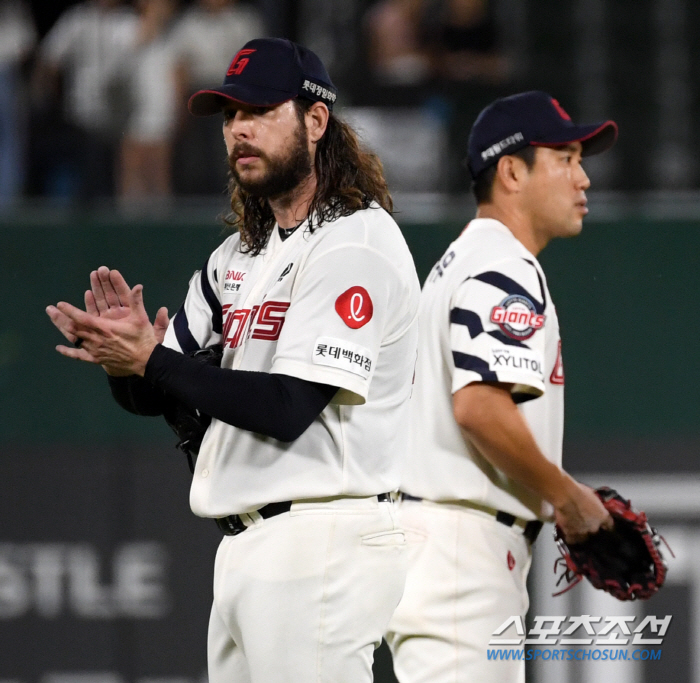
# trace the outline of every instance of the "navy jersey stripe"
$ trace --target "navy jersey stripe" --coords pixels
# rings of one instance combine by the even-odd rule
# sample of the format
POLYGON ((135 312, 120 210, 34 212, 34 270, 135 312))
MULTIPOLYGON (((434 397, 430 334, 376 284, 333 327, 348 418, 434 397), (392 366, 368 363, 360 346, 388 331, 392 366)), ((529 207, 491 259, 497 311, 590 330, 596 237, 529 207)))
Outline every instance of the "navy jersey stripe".
POLYGON ((510 295, 519 295, 528 298, 533 304, 537 313, 542 314, 545 309, 544 301, 541 303, 531 294, 518 283, 514 280, 501 273, 494 271, 486 271, 486 272, 473 276, 473 278, 498 288, 510 295))
POLYGON ((461 369, 474 372, 480 375, 483 381, 497 382, 498 378, 495 372, 491 371, 486 361, 478 357, 455 351, 452 353, 455 366, 461 369))
POLYGON ((527 259, 524 259, 526 263, 532 266, 536 273, 539 282, 541 293, 541 298, 543 302, 546 302, 545 286, 539 271, 533 262, 527 259))
POLYGON ((453 308, 450 313, 450 323, 466 326, 472 339, 482 333, 484 329, 479 315, 470 310, 459 308, 453 308))
POLYGON ((189 324, 183 303, 175 316, 173 323, 175 334, 179 345, 184 353, 190 353, 200 349, 199 345, 189 329, 189 324))
POLYGON ((201 272, 201 281, 202 291, 212 313, 212 328, 215 333, 221 334, 222 330, 222 307, 209 282, 207 273, 208 265, 208 259, 201 272))
POLYGON ((531 348, 524 343, 518 340, 512 338, 508 336, 499 330, 489 331, 488 334, 502 343, 508 345, 524 348, 531 348))

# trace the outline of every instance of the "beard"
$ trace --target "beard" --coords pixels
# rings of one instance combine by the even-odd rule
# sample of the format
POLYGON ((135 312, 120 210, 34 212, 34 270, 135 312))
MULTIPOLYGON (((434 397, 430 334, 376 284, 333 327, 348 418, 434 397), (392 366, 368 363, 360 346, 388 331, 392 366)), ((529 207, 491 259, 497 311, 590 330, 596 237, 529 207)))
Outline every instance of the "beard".
POLYGON ((240 142, 235 144, 229 156, 229 168, 232 175, 239 187, 250 195, 266 199, 275 198, 291 193, 299 184, 311 174, 312 170, 311 158, 308 148, 308 136, 305 126, 298 125, 294 135, 293 143, 285 156, 271 157, 246 142, 240 142), (254 179, 243 179, 236 168, 236 160, 242 156, 256 156, 265 163, 266 169, 262 175, 254 179))

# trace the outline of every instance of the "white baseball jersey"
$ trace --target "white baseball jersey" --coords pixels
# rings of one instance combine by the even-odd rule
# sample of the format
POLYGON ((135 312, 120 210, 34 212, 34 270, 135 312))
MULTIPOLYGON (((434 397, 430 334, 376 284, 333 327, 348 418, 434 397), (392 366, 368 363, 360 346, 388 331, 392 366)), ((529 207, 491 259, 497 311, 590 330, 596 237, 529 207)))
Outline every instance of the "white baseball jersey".
POLYGON ((525 417, 540 449, 550 461, 560 465, 563 434, 563 369, 557 316, 548 291, 545 277, 537 260, 501 222, 491 219, 475 219, 450 246, 427 278, 421 297, 419 349, 411 411, 411 445, 401 487, 406 493, 435 501, 469 501, 498 509, 525 519, 549 518, 552 506, 525 487, 504 475, 487 461, 455 422, 451 395, 471 383, 484 381, 513 383, 512 395, 525 417))
POLYGON ((408 407, 416 356, 417 317, 420 289, 412 257, 397 225, 385 211, 374 206, 309 231, 305 223, 283 242, 275 226, 266 249, 256 257, 241 252, 239 235, 232 235, 211 255, 205 268, 192 278, 186 302, 170 323, 164 345, 185 352, 223 341, 224 347, 222 367, 282 374, 339 387, 339 391, 325 410, 297 440, 288 444, 213 419, 198 455, 190 496, 191 508, 199 516, 218 517, 251 511, 271 502, 335 496, 369 496, 398 488, 402 456, 407 447, 408 407))

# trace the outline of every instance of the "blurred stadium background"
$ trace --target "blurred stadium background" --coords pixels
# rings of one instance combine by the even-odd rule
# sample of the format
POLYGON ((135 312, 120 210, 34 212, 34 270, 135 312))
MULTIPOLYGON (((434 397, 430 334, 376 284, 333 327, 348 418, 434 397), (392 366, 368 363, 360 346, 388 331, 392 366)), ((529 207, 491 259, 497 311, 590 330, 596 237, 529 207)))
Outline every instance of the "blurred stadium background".
MULTIPOLYGON (((255 2, 139 0, 135 3, 0 0, 0 311, 0 478, 0 683, 205 683, 205 637, 211 593, 211 570, 219 532, 188 512, 188 468, 164 422, 127 415, 114 406, 100 372, 72 364, 52 350, 59 339, 43 308, 61 299, 80 302, 89 271, 102 264, 120 268, 130 283, 143 282, 148 309, 179 306, 191 274, 222 238, 221 214, 227 210, 219 122, 195 122, 183 114, 188 92, 220 81, 223 67, 243 43, 260 32, 295 39, 320 52, 340 90, 339 110, 383 158, 398 210, 396 215, 414 255, 421 279, 474 212, 462 163, 468 130, 477 112, 494 97, 532 88, 549 91, 576 120, 616 119, 621 129, 615 150, 590 160, 590 211, 579 239, 551 244, 541 257, 561 321, 567 381, 566 467, 590 484, 615 483, 649 514, 676 551, 665 590, 646 604, 621 606, 581 587, 554 601, 553 544, 547 532, 536 545, 531 614, 673 614, 660 662, 544 663, 529 670, 529 681, 587 683, 606 677, 619 683, 700 682, 700 428, 698 404, 700 317, 690 303, 700 292, 699 112, 700 60, 700 4, 689 0, 265 0, 255 2), (223 36, 223 56, 215 52, 219 33, 223 36)), ((393 682, 389 655, 381 648, 375 665, 378 683, 393 682)))

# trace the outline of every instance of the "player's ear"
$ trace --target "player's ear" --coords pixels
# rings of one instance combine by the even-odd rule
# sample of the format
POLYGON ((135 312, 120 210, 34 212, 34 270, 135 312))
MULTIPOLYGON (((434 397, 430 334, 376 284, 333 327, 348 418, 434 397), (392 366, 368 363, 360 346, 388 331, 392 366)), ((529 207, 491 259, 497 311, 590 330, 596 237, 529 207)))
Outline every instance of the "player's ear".
POLYGON ((322 137, 325 132, 328 122, 330 116, 330 112, 325 104, 321 102, 314 102, 307 111, 305 115, 305 120, 310 143, 317 143, 322 137))
POLYGON ((518 192, 526 174, 528 173, 528 168, 526 163, 518 157, 509 155, 505 155, 498 160, 496 170, 496 177, 506 190, 510 192, 518 192))

